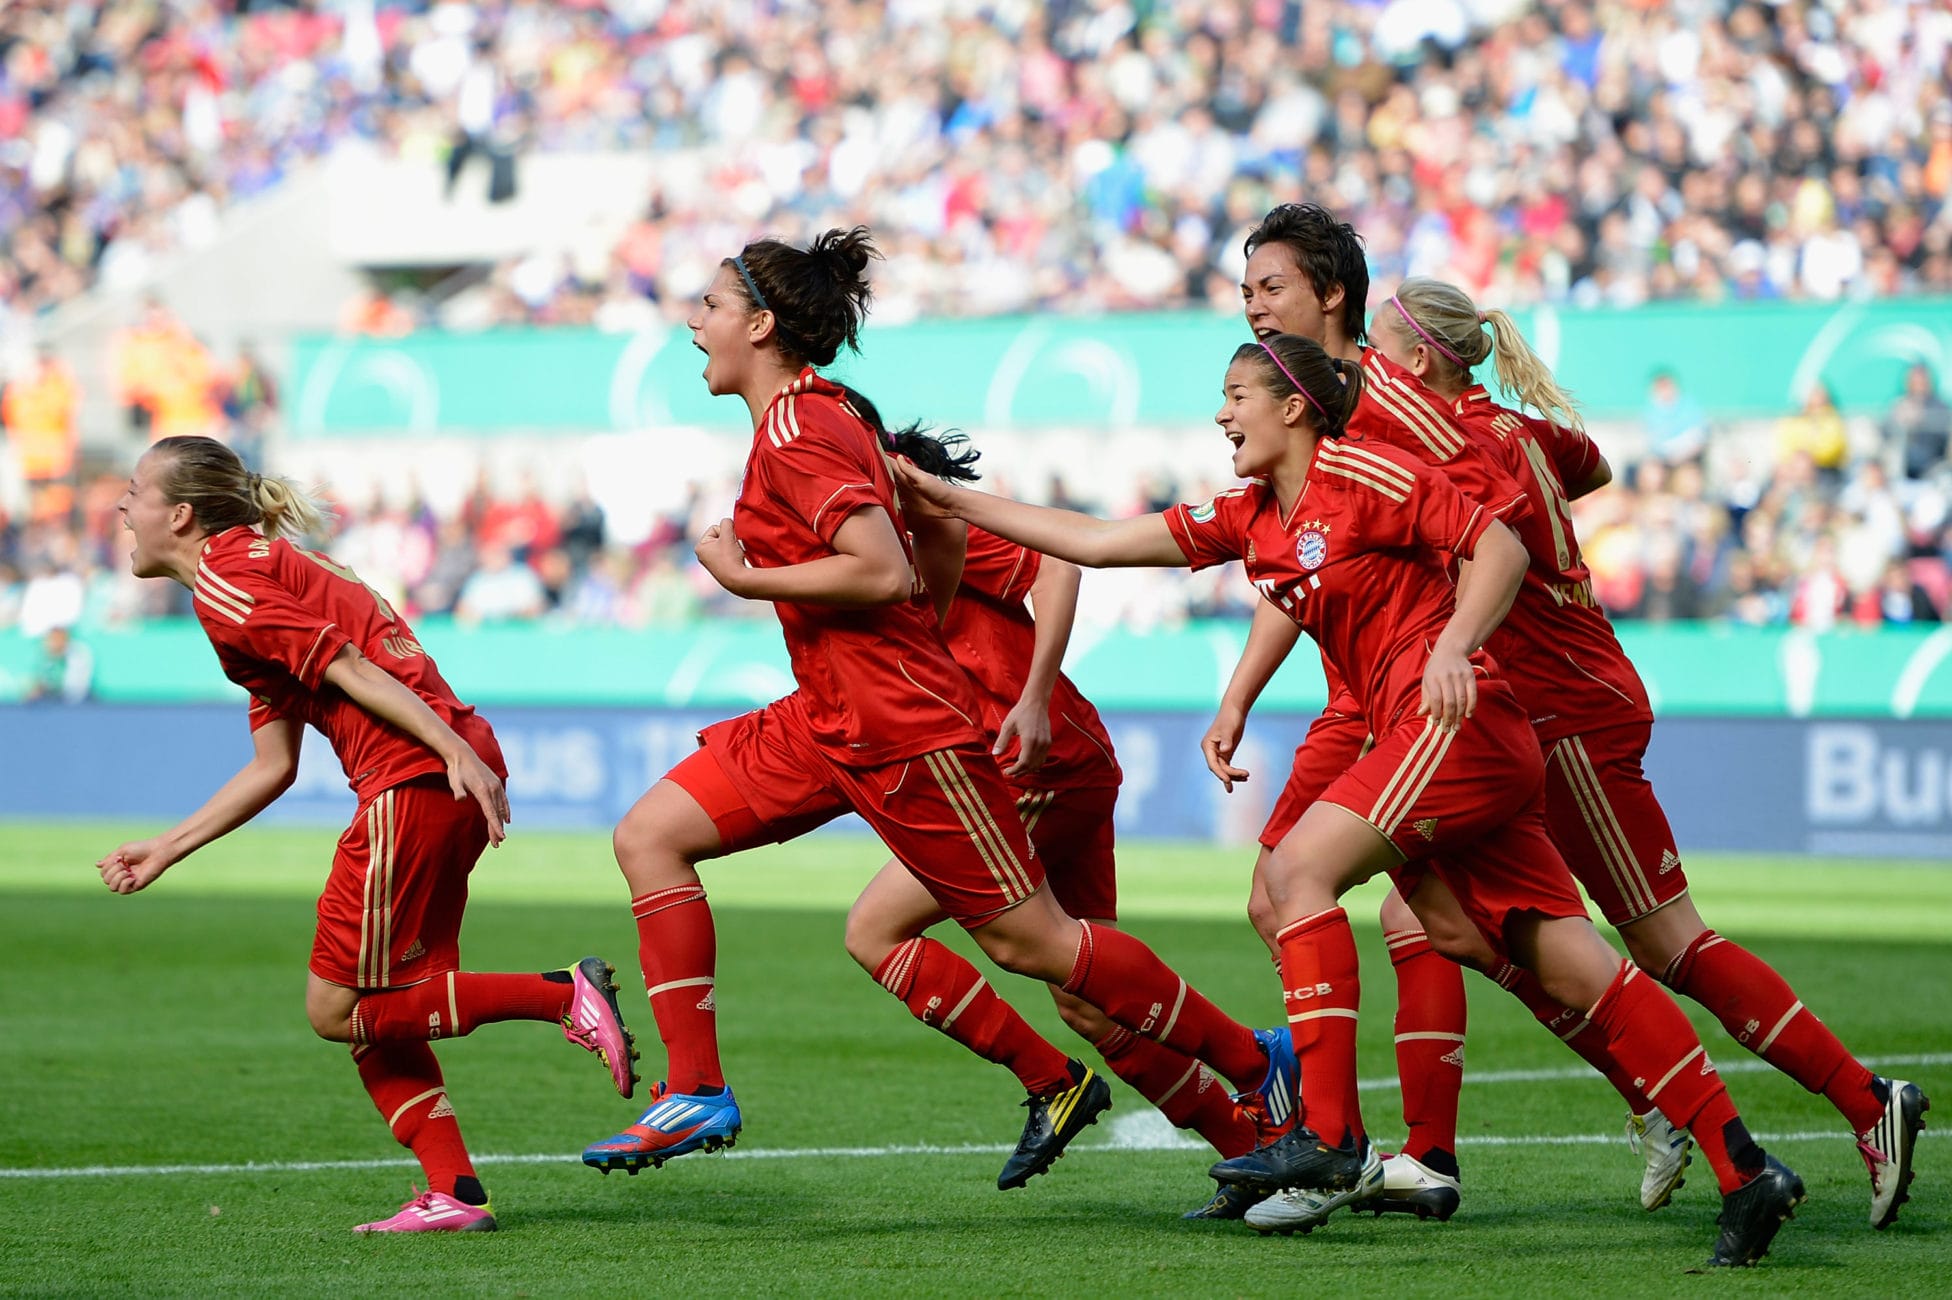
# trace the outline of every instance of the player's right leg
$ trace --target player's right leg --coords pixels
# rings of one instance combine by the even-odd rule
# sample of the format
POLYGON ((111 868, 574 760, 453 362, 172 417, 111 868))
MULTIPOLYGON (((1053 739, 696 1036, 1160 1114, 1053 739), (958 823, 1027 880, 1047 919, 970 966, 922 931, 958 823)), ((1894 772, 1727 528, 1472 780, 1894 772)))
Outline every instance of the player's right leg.
POLYGON ((1911 1175, 1911 1156, 1926 1100, 1913 1084, 1878 1078, 1849 1052, 1772 966, 1746 948, 1709 928, 1694 906, 1669 822, 1641 765, 1651 729, 1644 724, 1612 727, 1560 740, 1552 747, 1548 769, 1546 809, 1553 838, 1610 923, 1618 929, 1637 965, 1708 1009, 1737 1042, 1837 1108, 1855 1135, 1872 1179, 1870 1223, 1882 1229, 1895 1219, 1911 1175))
POLYGON ((621 1168, 630 1173, 692 1151, 733 1145, 743 1120, 719 1062, 715 1003, 716 925, 695 865, 724 851, 714 818, 676 777, 689 764, 709 764, 709 752, 700 750, 637 801, 613 833, 613 848, 632 895, 632 912, 639 935, 639 956, 648 998, 667 1056, 667 1077, 653 1088, 650 1106, 623 1132, 587 1147, 582 1160, 603 1172, 621 1168))
POLYGON ((921 932, 946 918, 934 896, 898 860, 888 863, 857 899, 847 918, 846 945, 850 954, 919 1021, 956 1041, 979 1057, 1010 1069, 1023 1085, 1031 1112, 1019 1147, 999 1179, 999 1189, 1017 1188, 1048 1168, 1076 1130, 1093 1121, 1110 1098, 1101 1081, 1071 1097, 1088 1080, 1089 1072, 1037 1033, 962 956, 921 932), (1071 1126, 1053 1122, 1053 1114, 1067 1115, 1078 1112, 1071 1126))
POLYGON ((462 1037, 484 1024, 520 1020, 560 1023, 569 1041, 599 1054, 620 1094, 628 1098, 635 1082, 633 1041, 616 1004, 609 963, 591 956, 566 969, 537 973, 474 972, 459 970, 459 926, 466 905, 468 876, 486 845, 485 831, 466 803, 455 803, 443 778, 426 778, 391 788, 369 798, 343 837, 319 907, 320 928, 313 955, 314 984, 308 992, 308 1015, 317 1034, 329 1040, 368 1045, 462 1037), (355 985, 359 993, 348 1001, 338 990, 355 985))
POLYGON ((1503 931, 1511 935, 1516 956, 1538 974, 1548 993, 1562 1003, 1592 1006, 1588 1016, 1609 1040, 1613 1056, 1640 1078, 1653 1080, 1647 1095, 1678 1125, 1689 1130, 1715 1172, 1723 1197, 1720 1232, 1709 1266, 1747 1266, 1763 1258, 1781 1225, 1805 1197, 1802 1180, 1754 1142, 1687 1018, 1661 988, 1606 944, 1583 915, 1548 917, 1532 911, 1507 911, 1503 931))
MULTIPOLYGON (((1286 1092, 1288 1073, 1270 1069, 1270 1051, 1252 1030, 1231 1020, 1163 963, 1140 941, 1115 929, 1095 927, 1067 916, 1053 897, 1000 772, 985 745, 971 744, 917 756, 896 781, 881 771, 835 770, 853 805, 943 907, 1003 969, 1061 987, 1104 1012, 1116 1024, 1186 1055, 1205 1061, 1241 1089, 1259 1094, 1276 1078, 1274 1093, 1286 1092)), ((1285 1114, 1287 1100, 1273 1103, 1285 1114)))
POLYGON ((1636 1083, 1633 1075, 1612 1058, 1609 1043, 1586 1015, 1554 1001, 1544 991, 1534 974, 1514 964, 1475 927, 1438 874, 1425 874, 1408 901, 1430 944, 1451 961, 1478 971, 1518 999, 1541 1025, 1604 1076, 1629 1106, 1629 1145, 1644 1158, 1639 1196, 1645 1210, 1663 1207, 1683 1183, 1693 1144, 1686 1130, 1671 1125, 1636 1083))
MULTIPOLYGON (((1096 1048, 1110 1070, 1163 1113, 1174 1126, 1197 1134, 1224 1157, 1246 1153, 1258 1142, 1255 1128, 1211 1067, 1117 1025, 1099 1009, 1057 985, 1048 986, 1065 1025, 1096 1048)), ((1116 928, 1117 896, 1115 813, 1118 791, 1115 786, 1024 790, 1017 804, 1054 896, 1065 913, 1100 928, 1116 928)), ((1198 1217, 1219 1217, 1231 1206, 1210 1202, 1193 1213, 1198 1217)))

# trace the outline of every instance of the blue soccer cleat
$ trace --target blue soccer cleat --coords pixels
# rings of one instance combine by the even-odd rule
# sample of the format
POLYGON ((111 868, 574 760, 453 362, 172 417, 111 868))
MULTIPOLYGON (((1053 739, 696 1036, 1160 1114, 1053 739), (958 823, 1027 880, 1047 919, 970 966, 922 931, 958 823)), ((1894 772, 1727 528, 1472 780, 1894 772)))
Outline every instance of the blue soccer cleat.
POLYGON ((1254 1123, 1262 1146, 1289 1132, 1298 1104, 1299 1068, 1290 1033, 1286 1027, 1253 1031, 1256 1042, 1267 1058, 1267 1071, 1258 1089, 1236 1095, 1236 1100, 1254 1123))
POLYGON ((658 1167, 666 1160, 701 1149, 714 1152, 734 1145, 742 1127, 742 1116, 730 1087, 713 1096, 670 1093, 667 1082, 659 1081, 652 1093, 651 1104, 638 1120, 616 1136, 585 1148, 582 1162, 606 1174, 613 1169, 622 1169, 633 1176, 644 1166, 658 1167))

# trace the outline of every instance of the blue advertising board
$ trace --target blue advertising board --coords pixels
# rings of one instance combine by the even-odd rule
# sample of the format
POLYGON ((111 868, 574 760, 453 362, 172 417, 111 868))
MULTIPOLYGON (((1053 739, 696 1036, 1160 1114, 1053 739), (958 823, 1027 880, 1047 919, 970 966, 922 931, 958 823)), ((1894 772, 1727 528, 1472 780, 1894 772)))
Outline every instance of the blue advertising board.
MULTIPOLYGON (((1659 723, 1646 765, 1685 849, 1952 859, 1952 721, 1680 717, 1659 723)), ((218 705, 0 706, 0 817, 177 819, 196 807, 251 756, 243 709, 218 705)), ((529 709, 503 706, 492 714, 508 762, 516 828, 608 829, 650 784, 693 749, 697 730, 721 715, 697 710, 529 709)), ((1256 716, 1235 761, 1254 775, 1230 796, 1207 774, 1198 748, 1208 715, 1183 711, 1109 711, 1104 714, 1126 775, 1116 818, 1121 836, 1246 844, 1258 831, 1309 719, 1287 713, 1256 716)), ((344 825, 354 810, 342 771, 320 736, 308 731, 297 783, 264 817, 286 824, 344 825)))

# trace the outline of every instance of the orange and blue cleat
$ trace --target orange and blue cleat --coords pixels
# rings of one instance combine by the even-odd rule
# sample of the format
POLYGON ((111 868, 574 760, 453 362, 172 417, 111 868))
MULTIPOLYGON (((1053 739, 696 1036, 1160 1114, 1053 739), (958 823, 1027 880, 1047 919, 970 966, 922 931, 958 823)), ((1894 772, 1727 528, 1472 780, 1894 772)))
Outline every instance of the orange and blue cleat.
POLYGON ((697 1150, 716 1151, 734 1145, 742 1127, 741 1113, 729 1086, 710 1096, 669 1092, 668 1084, 660 1080, 652 1092, 650 1107, 622 1133, 586 1148, 582 1162, 606 1174, 614 1168, 635 1175, 644 1166, 658 1167, 666 1160, 697 1150))

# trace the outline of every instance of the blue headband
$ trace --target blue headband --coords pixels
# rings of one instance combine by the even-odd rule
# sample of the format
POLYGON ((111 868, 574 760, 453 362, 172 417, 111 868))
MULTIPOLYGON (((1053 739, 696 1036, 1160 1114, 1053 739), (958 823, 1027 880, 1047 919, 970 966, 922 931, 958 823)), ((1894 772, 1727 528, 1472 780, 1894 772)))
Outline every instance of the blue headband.
POLYGON ((740 275, 757 308, 761 310, 772 310, 758 287, 754 278, 744 263, 742 256, 735 256, 730 262, 740 275))

